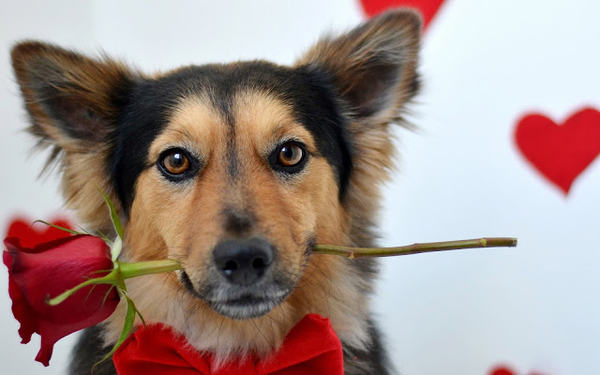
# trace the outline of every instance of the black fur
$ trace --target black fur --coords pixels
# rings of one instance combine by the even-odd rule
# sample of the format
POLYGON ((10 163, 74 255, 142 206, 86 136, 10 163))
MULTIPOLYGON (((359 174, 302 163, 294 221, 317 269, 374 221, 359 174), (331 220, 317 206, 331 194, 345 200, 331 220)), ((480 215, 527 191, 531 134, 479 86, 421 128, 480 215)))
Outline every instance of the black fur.
MULTIPOLYGON (((78 342, 74 348, 72 354, 72 359, 68 371, 68 375, 91 375, 94 364, 100 361, 104 356, 110 352, 111 347, 105 347, 101 335, 101 330, 100 326, 94 326, 84 330, 79 338, 78 342)), ((116 370, 111 357, 94 368, 93 375, 116 375, 116 370)))
POLYGON ((363 351, 352 350, 345 346, 343 347, 344 351, 344 359, 345 375, 389 375, 391 366, 387 353, 382 342, 380 331, 375 325, 373 321, 369 319, 369 334, 372 341, 367 350, 363 351))

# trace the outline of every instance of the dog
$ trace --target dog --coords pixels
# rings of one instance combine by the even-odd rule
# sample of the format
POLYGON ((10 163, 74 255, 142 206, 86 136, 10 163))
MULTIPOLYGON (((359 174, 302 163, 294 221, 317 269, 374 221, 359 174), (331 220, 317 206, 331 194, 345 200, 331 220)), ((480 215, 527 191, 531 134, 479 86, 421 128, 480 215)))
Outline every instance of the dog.
MULTIPOLYGON (((391 374, 392 370, 369 306, 378 267, 374 259, 352 259, 311 253, 316 243, 368 247, 376 245, 375 225, 380 199, 379 187, 389 176, 395 158, 390 126, 404 124, 403 115, 419 88, 418 61, 421 27, 420 16, 409 9, 390 10, 342 34, 325 36, 289 67, 257 61, 184 67, 150 76, 106 56, 91 58, 60 47, 36 41, 24 41, 12 47, 12 63, 30 121, 30 131, 43 147, 51 148, 47 167, 57 165, 62 177, 62 188, 67 206, 92 230, 115 235, 99 189, 110 196, 125 227, 124 261, 179 260, 184 270, 132 279, 127 281, 128 292, 147 322, 165 323, 183 335, 196 350, 212 352, 219 361, 251 353, 264 356, 278 347, 292 327, 306 314, 316 313, 329 318, 343 345, 345 374, 391 374)), ((126 309, 121 307, 103 324, 85 330, 74 350, 70 374, 90 374, 92 365, 106 354, 119 337, 126 309)), ((106 361, 95 369, 95 374, 116 374, 113 363, 106 361)))

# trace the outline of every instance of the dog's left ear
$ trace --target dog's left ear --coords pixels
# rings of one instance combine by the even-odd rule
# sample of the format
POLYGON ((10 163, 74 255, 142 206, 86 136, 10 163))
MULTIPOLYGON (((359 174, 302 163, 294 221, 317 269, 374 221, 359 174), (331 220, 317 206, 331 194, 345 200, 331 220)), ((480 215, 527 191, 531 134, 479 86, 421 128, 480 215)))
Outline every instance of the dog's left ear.
POLYGON ((340 36, 324 38, 311 49, 296 64, 325 71, 333 79, 333 83, 348 108, 353 120, 384 123, 388 123, 396 118, 403 104, 417 93, 419 84, 416 70, 420 43, 421 19, 418 14, 410 10, 401 9, 387 12, 340 36))

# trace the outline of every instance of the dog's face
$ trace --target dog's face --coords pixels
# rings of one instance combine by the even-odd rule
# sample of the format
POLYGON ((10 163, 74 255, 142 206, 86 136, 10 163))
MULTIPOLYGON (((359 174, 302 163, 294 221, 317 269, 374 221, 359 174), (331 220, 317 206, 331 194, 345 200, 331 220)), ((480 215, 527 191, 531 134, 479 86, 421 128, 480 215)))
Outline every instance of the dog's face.
POLYGON ((237 319, 255 318, 270 314, 276 306, 303 314, 313 312, 336 317, 335 303, 361 304, 368 289, 366 268, 350 266, 347 260, 310 255, 315 243, 366 245, 371 241, 371 227, 377 207, 378 184, 385 179, 391 164, 392 148, 388 125, 398 120, 403 104, 415 94, 418 84, 416 69, 420 28, 419 16, 405 10, 382 15, 339 37, 322 39, 292 67, 256 62, 187 67, 157 76, 147 76, 109 59, 95 60, 54 46, 32 42, 19 44, 12 51, 13 66, 32 122, 31 132, 39 137, 41 143, 54 147, 51 159, 59 157, 67 203, 84 220, 98 230, 109 231, 110 223, 98 187, 112 197, 126 226, 126 246, 124 255, 128 260, 177 259, 185 268, 171 282, 223 317, 237 319), (317 304, 311 295, 317 287, 327 289, 326 311, 312 311, 317 304), (333 281, 349 284, 349 288, 322 286, 333 281), (306 269, 320 270, 317 276, 306 269))
POLYGON ((129 256, 135 259, 170 258, 179 260, 185 268, 180 280, 188 290, 209 304, 215 311, 232 318, 248 318, 264 315, 286 298, 298 281, 317 238, 331 242, 338 240, 343 230, 340 201, 346 187, 351 164, 344 122, 333 93, 320 73, 304 68, 286 68, 260 62, 221 66, 190 67, 142 84, 134 90, 124 122, 131 128, 120 140, 123 144, 116 170, 117 189, 130 217, 126 231, 131 251, 129 256), (152 241, 148 247, 138 247, 136 243, 152 241), (131 175, 127 180, 118 179, 123 174, 131 175), (155 249, 155 254, 148 254, 148 248, 155 249))

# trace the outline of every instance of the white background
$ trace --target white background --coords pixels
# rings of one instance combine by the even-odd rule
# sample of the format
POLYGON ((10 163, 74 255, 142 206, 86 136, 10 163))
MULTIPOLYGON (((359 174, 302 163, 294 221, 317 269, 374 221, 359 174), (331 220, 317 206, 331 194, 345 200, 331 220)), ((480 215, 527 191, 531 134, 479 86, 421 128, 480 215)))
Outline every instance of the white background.
MULTIPOLYGON (((576 181, 567 197, 532 170, 517 153, 512 136, 517 119, 526 112, 539 111, 560 122, 584 105, 600 108, 600 1, 512 0, 497 1, 448 0, 426 32, 422 57, 424 89, 410 119, 421 129, 416 133, 397 129, 401 154, 400 171, 386 188, 384 210, 381 217, 382 246, 486 236, 518 236, 520 243, 517 249, 494 249, 428 254, 383 260, 383 275, 375 302, 375 312, 385 333, 393 361, 404 375, 484 375, 497 363, 509 363, 517 374, 576 375, 600 375, 600 247, 597 242, 600 219, 600 163, 597 159, 576 181)), ((101 49, 146 71, 166 70, 184 64, 263 58, 289 64, 325 31, 346 29, 365 19, 358 4, 352 0, 256 1, 53 1, 31 0, 16 2, 2 1, 0 13, 0 232, 14 214, 23 213, 32 218, 48 219, 62 208, 55 177, 36 179, 46 156, 30 152, 34 140, 24 133, 25 116, 9 64, 8 51, 11 44, 25 38, 42 39, 95 54, 101 49)), ((0 272, 0 374, 63 374, 73 337, 57 343, 49 369, 34 361, 39 339, 20 346, 18 324, 11 315, 5 270, 0 272)))

